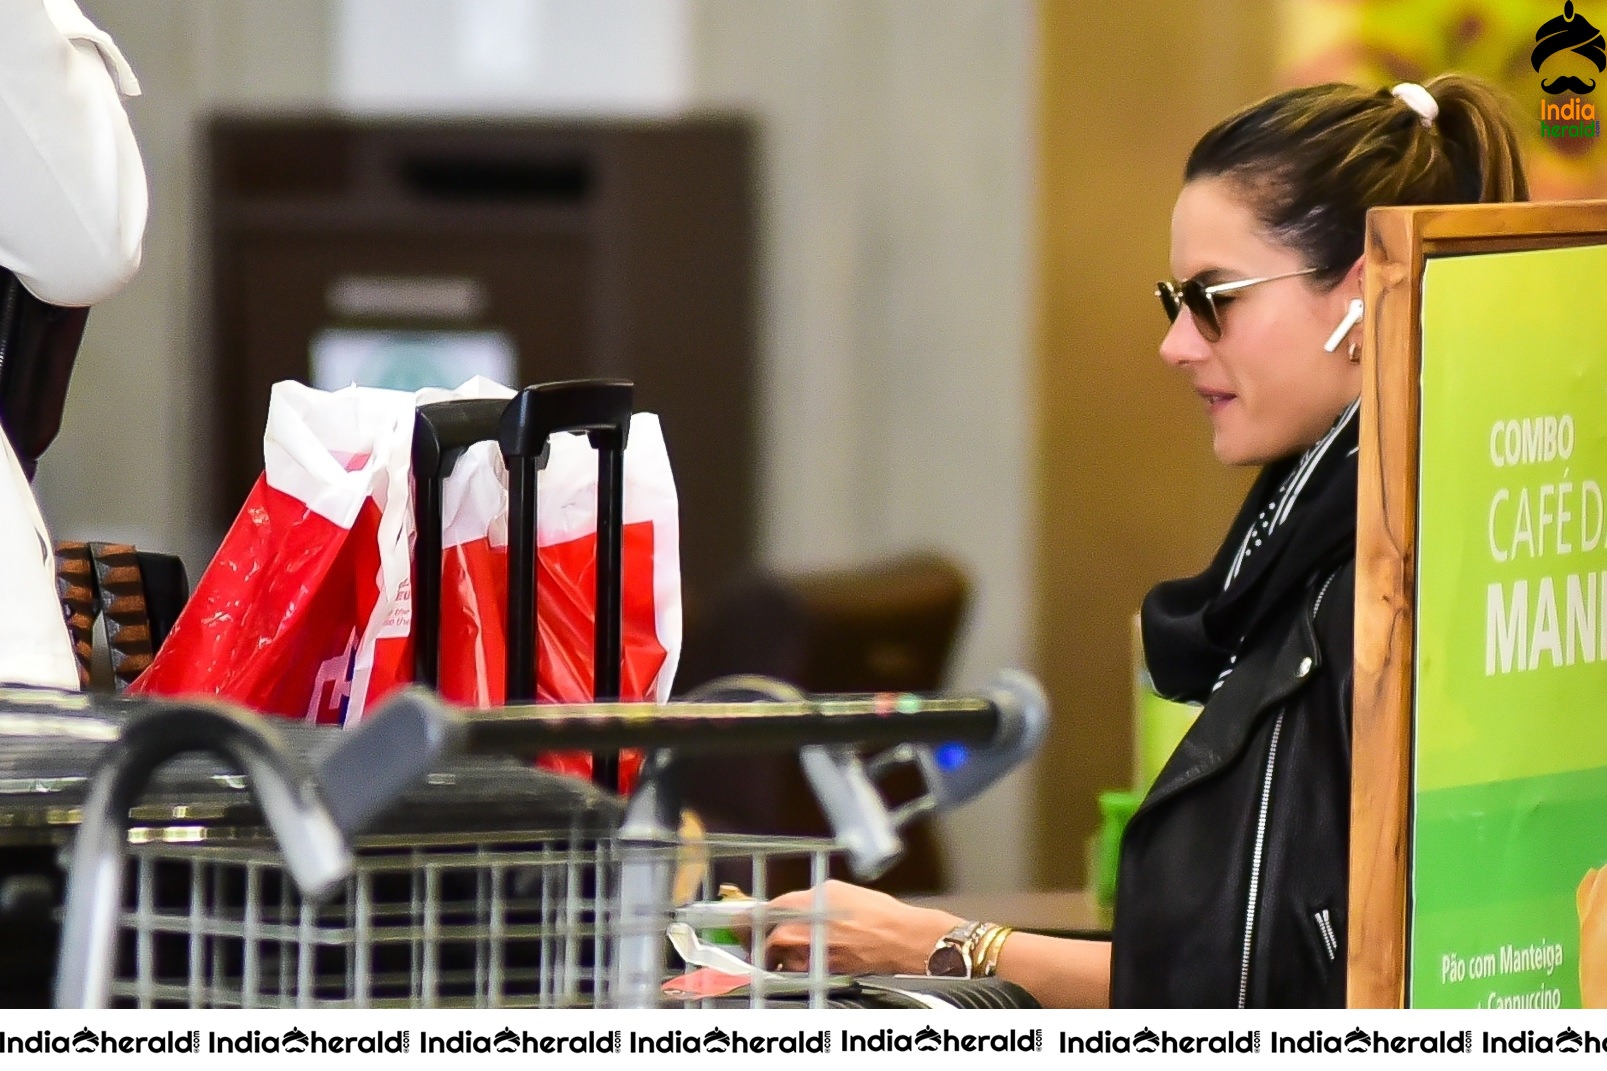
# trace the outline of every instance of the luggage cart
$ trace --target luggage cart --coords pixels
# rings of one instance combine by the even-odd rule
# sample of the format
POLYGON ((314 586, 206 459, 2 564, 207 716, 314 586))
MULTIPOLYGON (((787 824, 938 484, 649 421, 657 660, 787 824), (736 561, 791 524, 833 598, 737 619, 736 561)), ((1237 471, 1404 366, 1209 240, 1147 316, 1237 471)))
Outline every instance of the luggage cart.
MULTIPOLYGON (((810 912, 817 952, 810 971, 785 977, 757 971, 741 989, 706 998, 666 994, 665 980, 687 971, 665 940, 671 922, 697 925, 720 880, 739 874, 756 902, 752 933, 778 920, 764 917, 771 864, 802 859, 821 881, 834 854, 854 851, 855 835, 833 839, 715 836, 680 827, 670 757, 674 751, 903 744, 911 740, 987 742, 998 730, 1000 712, 987 697, 872 696, 772 701, 512 707, 486 711, 452 711, 465 751, 481 756, 429 771, 411 806, 408 799, 353 842, 350 873, 321 895, 303 895, 261 824, 176 822, 133 829, 107 994, 116 1004, 146 1007, 387 1007, 930 1006, 962 995, 978 1006, 1033 1006, 1024 993, 1006 983, 841 979, 824 972, 824 912, 810 912), (627 803, 573 779, 526 769, 513 760, 549 749, 656 748, 636 794, 627 803), (513 769, 535 778, 538 790, 515 807, 492 808, 513 769)), ((443 704, 420 688, 394 697, 373 720, 382 723, 398 705, 439 712, 443 704)), ((313 752, 341 731, 298 727, 297 746, 313 752)), ((860 835, 860 846, 885 838, 860 835)))
MULTIPOLYGON (((489 437, 498 441, 511 474, 508 708, 450 712, 424 691, 402 695, 354 731, 359 739, 397 710, 402 725, 454 720, 472 756, 413 768, 388 746, 361 748, 364 776, 340 776, 351 733, 279 723, 273 730, 218 706, 190 711, 215 731, 185 742, 179 722, 147 731, 176 704, 70 697, 89 732, 63 769, 59 738, 43 749, 7 746, 7 696, 0 700, 0 923, 20 887, 35 910, 55 897, 61 869, 4 858, 9 834, 20 827, 30 848, 59 848, 74 830, 57 1003, 202 1006, 652 1006, 678 1002, 662 988, 675 962, 665 947, 670 926, 694 924, 687 908, 711 900, 721 880, 738 880, 756 900, 750 933, 764 933, 772 864, 802 858, 818 887, 833 853, 846 853, 868 875, 897 856, 897 826, 917 812, 888 815, 851 747, 882 743, 935 771, 930 754, 907 751, 909 741, 984 743, 1002 725, 986 698, 784 696, 774 681, 715 702, 660 706, 607 702, 618 695, 623 457, 633 390, 626 380, 552 383, 523 389, 510 401, 463 401, 421 407, 416 417, 413 460, 418 489, 417 679, 435 680, 440 542, 442 484, 460 450, 489 437), (585 432, 599 455, 594 704, 536 707, 516 705, 534 696, 534 488, 548 438, 562 429, 585 432), (798 748, 839 834, 835 839, 711 836, 681 827, 673 756, 677 751, 798 748), (595 786, 541 773, 515 762, 544 751, 592 750, 595 786), (655 748, 650 773, 627 802, 614 794, 622 748, 655 748), (225 758, 187 759, 158 770, 169 757, 195 745, 225 758), (388 811, 389 788, 417 780, 388 811)), ((815 966, 799 978, 759 974, 726 1001, 831 1003, 852 987, 824 975, 824 916, 814 911, 815 966)), ((938 777, 931 807, 960 783, 938 777)))

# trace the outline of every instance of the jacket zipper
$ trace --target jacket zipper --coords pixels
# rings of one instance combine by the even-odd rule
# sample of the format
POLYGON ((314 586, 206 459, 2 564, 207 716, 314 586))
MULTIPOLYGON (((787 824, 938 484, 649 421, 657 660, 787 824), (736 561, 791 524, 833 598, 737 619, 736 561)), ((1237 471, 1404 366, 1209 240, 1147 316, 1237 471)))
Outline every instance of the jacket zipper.
MULTIPOLYGON (((1337 959, 1338 949, 1337 937, 1333 928, 1329 909, 1325 908, 1316 913, 1315 918, 1325 946, 1330 963, 1337 959)), ((1337 573, 1333 573, 1327 578, 1319 592, 1313 606, 1312 619, 1315 624, 1322 602, 1337 573)))
POLYGON ((1311 617, 1314 623, 1317 617, 1322 602, 1337 573, 1337 572, 1330 574, 1319 591, 1313 605, 1311 617))
MULTIPOLYGON (((1261 871, 1273 778, 1284 713, 1281 709, 1273 726, 1260 800, 1246 909, 1246 919, 1242 951, 1238 1007, 1247 1008, 1249 978, 1259 894, 1261 871)), ((1328 590, 1338 572, 1328 575, 1313 604, 1312 617, 1314 622, 1328 590)), ((1330 945, 1330 958, 1336 954, 1337 942, 1324 918, 1319 917, 1319 924, 1322 928, 1325 941, 1330 945)))
POLYGON ((1246 920, 1243 940, 1238 1008, 1247 1008, 1248 986, 1262 864, 1272 783, 1284 713, 1281 709, 1273 725, 1260 800, 1246 910, 1246 920))
POLYGON ((1325 908, 1315 913, 1314 917, 1323 940, 1329 961, 1333 962, 1337 957, 1338 948, 1337 937, 1333 929, 1329 910, 1325 908))

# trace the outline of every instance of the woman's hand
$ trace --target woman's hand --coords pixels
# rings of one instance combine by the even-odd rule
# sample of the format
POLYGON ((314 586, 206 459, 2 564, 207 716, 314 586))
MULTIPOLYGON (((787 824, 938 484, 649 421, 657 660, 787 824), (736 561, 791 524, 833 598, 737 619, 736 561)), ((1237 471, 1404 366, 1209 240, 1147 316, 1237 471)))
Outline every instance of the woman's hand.
MULTIPOLYGON (((770 900, 770 909, 824 917, 827 971, 836 974, 924 974, 929 955, 939 938, 964 920, 946 912, 906 904, 885 893, 831 879, 818 889, 796 891, 770 900)), ((764 966, 801 972, 809 968, 812 922, 804 919, 779 923, 771 932, 765 945, 764 966)))

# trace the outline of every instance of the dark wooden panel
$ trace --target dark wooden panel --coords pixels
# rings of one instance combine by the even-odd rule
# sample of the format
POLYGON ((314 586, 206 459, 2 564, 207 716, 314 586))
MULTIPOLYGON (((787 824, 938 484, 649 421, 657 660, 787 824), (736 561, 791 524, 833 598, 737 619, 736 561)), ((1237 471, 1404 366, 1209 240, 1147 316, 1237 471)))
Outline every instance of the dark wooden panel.
POLYGON ((587 376, 588 245, 573 234, 542 234, 527 239, 450 234, 425 242, 412 235, 303 232, 266 233, 256 228, 241 236, 231 268, 238 291, 236 312, 239 332, 230 347, 236 358, 219 367, 220 406, 226 414, 225 515, 236 512, 262 467, 261 440, 272 383, 289 378, 308 380, 312 340, 326 327, 367 327, 376 321, 338 317, 326 307, 329 288, 343 278, 359 276, 463 277, 481 285, 488 299, 484 314, 459 322, 410 322, 408 326, 503 330, 512 338, 519 358, 518 373, 524 383, 587 376))
POLYGON ((343 323, 326 308, 329 285, 343 275, 458 276, 477 280, 490 300, 467 321, 433 325, 505 331, 516 342, 522 381, 614 374, 637 382, 638 408, 660 414, 681 498, 683 572, 691 600, 753 559, 756 538, 754 224, 751 129, 741 117, 709 117, 672 121, 361 121, 327 116, 225 116, 213 120, 208 137, 215 435, 222 451, 213 518, 228 524, 261 467, 260 439, 271 383, 308 375, 309 344, 320 330, 343 323))

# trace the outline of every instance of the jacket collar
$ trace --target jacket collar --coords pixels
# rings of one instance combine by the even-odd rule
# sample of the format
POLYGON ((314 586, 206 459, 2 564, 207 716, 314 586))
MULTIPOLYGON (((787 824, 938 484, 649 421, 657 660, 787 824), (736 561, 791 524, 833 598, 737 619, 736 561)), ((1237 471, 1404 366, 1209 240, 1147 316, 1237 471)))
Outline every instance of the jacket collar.
POLYGON ((1353 408, 1347 410, 1322 441, 1303 456, 1266 467, 1247 496, 1232 527, 1209 566, 1197 576, 1157 584, 1144 601, 1141 614, 1146 662, 1156 690, 1168 698, 1203 701, 1225 686, 1225 680, 1244 672, 1238 663, 1251 636, 1309 586, 1312 576, 1327 573, 1355 553, 1358 422, 1353 408))
POLYGON ((1227 766, 1243 752, 1261 718, 1296 694, 1323 666, 1313 618, 1313 605, 1317 592, 1310 589, 1298 603, 1295 626, 1287 629, 1282 643, 1277 646, 1251 644, 1244 660, 1217 691, 1161 771, 1135 815, 1148 810, 1227 766))

